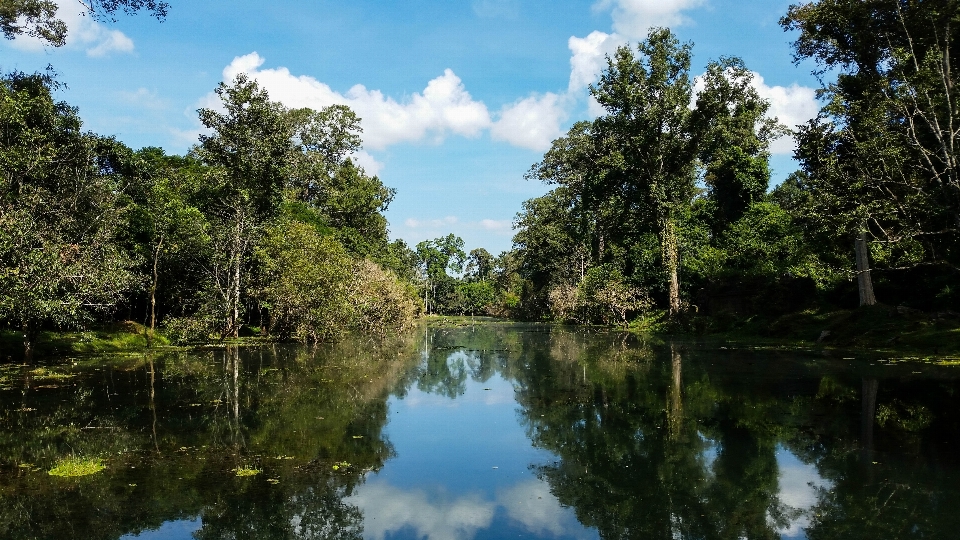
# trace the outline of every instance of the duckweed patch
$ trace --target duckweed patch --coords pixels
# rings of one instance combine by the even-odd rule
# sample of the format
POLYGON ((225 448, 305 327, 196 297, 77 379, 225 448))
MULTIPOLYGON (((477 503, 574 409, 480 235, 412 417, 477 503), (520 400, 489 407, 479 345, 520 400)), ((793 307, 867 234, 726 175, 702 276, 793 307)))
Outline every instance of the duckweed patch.
POLYGON ((247 466, 243 466, 232 469, 237 477, 247 477, 254 476, 261 473, 262 469, 258 469, 247 466))
POLYGON ((53 468, 48 471, 48 475, 62 477, 77 477, 93 475, 107 468, 100 459, 92 458, 86 458, 72 457, 59 460, 53 468))

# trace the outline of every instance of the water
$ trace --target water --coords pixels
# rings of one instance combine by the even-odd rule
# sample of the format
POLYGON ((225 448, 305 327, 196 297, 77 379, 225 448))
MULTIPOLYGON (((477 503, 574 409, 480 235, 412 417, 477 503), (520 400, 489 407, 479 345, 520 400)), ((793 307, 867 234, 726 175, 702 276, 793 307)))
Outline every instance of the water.
POLYGON ((647 341, 619 334, 529 325, 487 324, 425 330, 384 343, 359 340, 326 347, 273 346, 64 361, 37 359, 30 365, 4 365, 0 371, 0 538, 168 539, 311 538, 375 539, 604 538, 810 538, 957 538, 960 499, 960 368, 878 358, 844 359, 799 353, 753 351, 687 342, 647 341), (46 474, 58 461, 72 456, 100 459, 107 469, 90 476, 66 479, 46 474))

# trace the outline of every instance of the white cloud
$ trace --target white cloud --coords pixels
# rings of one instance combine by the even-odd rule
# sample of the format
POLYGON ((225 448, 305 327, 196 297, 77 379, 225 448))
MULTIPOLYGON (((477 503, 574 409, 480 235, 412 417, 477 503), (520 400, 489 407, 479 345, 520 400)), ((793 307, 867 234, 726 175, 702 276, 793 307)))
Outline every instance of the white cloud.
MULTIPOLYGON (((769 116, 778 118, 780 123, 792 130, 798 125, 803 124, 817 116, 820 107, 816 99, 815 89, 801 86, 795 83, 788 87, 780 86, 769 86, 764 83, 763 77, 755 73, 753 81, 759 95, 770 102, 769 116)), ((788 135, 776 140, 771 144, 770 151, 774 154, 792 154, 795 146, 793 137, 788 135)))
POLYGON ((648 31, 651 27, 659 26, 672 27, 690 22, 681 12, 702 6, 706 0, 600 0, 593 6, 597 10, 612 9, 613 28, 616 32, 630 39, 640 39, 645 38, 648 31))
POLYGON ((384 539, 390 534, 406 528, 414 529, 417 538, 449 539, 456 538, 473 538, 478 530, 486 528, 491 524, 496 507, 492 501, 483 501, 477 493, 452 500, 431 501, 423 491, 404 491, 384 483, 363 486, 359 493, 345 500, 365 510, 365 514, 376 519, 366 519, 364 523, 364 539, 384 539))
POLYGON ((382 540, 402 530, 412 530, 416 538, 443 539, 473 539, 480 530, 489 528, 498 509, 502 509, 510 519, 519 523, 530 534, 558 536, 562 535, 583 538, 593 536, 579 525, 573 512, 563 507, 551 493, 547 484, 537 480, 529 480, 497 492, 495 500, 486 499, 478 493, 470 493, 454 498, 445 493, 431 494, 420 490, 406 491, 382 482, 371 483, 363 486, 345 501, 360 508, 367 517, 364 523, 364 538, 368 540, 382 540))
POLYGON ((791 521, 787 528, 780 531, 784 536, 791 537, 800 535, 810 522, 809 512, 818 502, 818 489, 832 489, 832 483, 828 480, 821 477, 815 467, 801 462, 790 452, 780 448, 777 452, 777 458, 779 470, 779 498, 783 504, 793 509, 801 511, 799 517, 791 521))
POLYGON ((553 93, 548 93, 538 96, 531 96, 503 108, 499 119, 491 127, 491 136, 497 140, 504 140, 515 146, 541 151, 549 149, 552 141, 563 134, 560 123, 567 118, 567 107, 563 97, 553 93))
POLYGON ((541 481, 531 480, 516 485, 505 491, 498 494, 498 503, 505 508, 509 517, 523 524, 529 532, 543 537, 545 532, 553 536, 560 536, 571 531, 570 523, 571 517, 569 512, 564 510, 559 501, 550 491, 549 485, 541 481))
POLYGON ((620 35, 594 31, 584 38, 572 37, 568 39, 568 46, 572 53, 570 61, 571 67, 571 72, 568 89, 569 92, 577 92, 585 89, 591 84, 597 81, 601 72, 606 66, 606 56, 612 55, 619 46, 624 44, 628 41, 620 35))
POLYGON ((367 174, 374 176, 378 175, 385 165, 378 161, 370 154, 364 150, 360 150, 351 156, 351 158, 355 164, 363 168, 367 174))
POLYGON ((254 52, 234 59, 223 71, 224 81, 231 81, 238 73, 245 73, 259 82, 270 94, 272 98, 291 107, 307 107, 318 109, 335 104, 343 104, 350 107, 362 118, 364 145, 378 151, 396 143, 417 141, 428 138, 440 143, 449 133, 475 138, 492 123, 486 106, 481 102, 473 100, 460 79, 448 68, 442 75, 430 81, 422 93, 415 93, 403 102, 399 102, 377 90, 370 90, 362 85, 356 85, 342 95, 313 77, 292 75, 287 68, 261 69, 264 59, 254 52))
MULTIPOLYGON (((88 56, 95 57, 103 57, 115 52, 122 53, 131 53, 134 49, 134 42, 119 30, 111 30, 89 17, 80 13, 80 6, 71 5, 68 9, 61 5, 57 12, 57 17, 65 23, 68 29, 65 48, 84 48, 88 56)), ((28 36, 19 36, 12 42, 13 46, 21 50, 37 52, 45 50, 49 45, 40 39, 28 36)))

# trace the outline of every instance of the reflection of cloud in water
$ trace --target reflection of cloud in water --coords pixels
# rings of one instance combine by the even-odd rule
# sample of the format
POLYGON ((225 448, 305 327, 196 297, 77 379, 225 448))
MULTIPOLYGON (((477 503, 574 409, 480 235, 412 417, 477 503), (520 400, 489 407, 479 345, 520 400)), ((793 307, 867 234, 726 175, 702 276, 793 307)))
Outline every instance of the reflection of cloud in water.
POLYGON ((499 507, 509 519, 535 535, 586 537, 590 536, 577 522, 571 511, 562 507, 544 482, 531 479, 499 492, 495 500, 487 500, 477 493, 468 494, 455 498, 446 497, 444 493, 430 494, 421 490, 404 491, 385 483, 369 483, 344 502, 358 506, 364 513, 364 538, 371 540, 382 540, 405 529, 413 529, 417 538, 440 539, 472 539, 478 531, 491 527, 499 507))
POLYGON ((779 469, 779 498, 783 504, 802 512, 799 517, 791 521, 789 527, 780 531, 784 538, 805 538, 804 530, 810 524, 809 511, 817 502, 817 488, 830 488, 830 482, 821 477, 814 466, 802 463, 794 454, 780 447, 777 452, 777 458, 779 469))
POLYGON ((505 509, 510 518, 520 522, 531 533, 540 534, 549 533, 557 536, 570 531, 570 521, 575 519, 571 513, 563 508, 550 491, 548 485, 542 481, 530 480, 516 485, 508 490, 498 494, 498 501, 505 509))

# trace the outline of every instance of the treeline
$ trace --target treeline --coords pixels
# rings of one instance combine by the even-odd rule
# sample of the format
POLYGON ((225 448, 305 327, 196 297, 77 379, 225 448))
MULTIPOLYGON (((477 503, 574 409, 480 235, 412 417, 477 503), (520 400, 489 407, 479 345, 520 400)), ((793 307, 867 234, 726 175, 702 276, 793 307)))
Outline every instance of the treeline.
POLYGON ((822 305, 847 308, 879 302, 929 310, 960 310, 960 173, 957 150, 960 139, 960 110, 956 93, 960 2, 924 2, 825 0, 792 6, 780 22, 785 29, 800 31, 795 46, 795 61, 814 60, 823 79, 837 78, 819 90, 824 106, 817 118, 793 130, 800 169, 770 192, 769 143, 789 131, 768 115, 770 104, 755 91, 752 72, 737 57, 716 59, 696 81, 690 74, 692 44, 681 44, 668 29, 654 29, 642 44, 618 48, 590 93, 606 112, 592 122, 577 122, 526 175, 554 187, 547 195, 526 201, 517 219, 511 263, 499 271, 509 284, 500 294, 515 298, 511 314, 521 318, 621 324, 658 311, 677 322, 717 328, 724 317, 772 316, 822 305))
POLYGON ((401 241, 389 242, 384 212, 396 193, 358 166, 348 156, 360 149, 360 119, 346 106, 331 106, 321 110, 289 109, 271 100, 266 91, 242 75, 216 89, 222 107, 198 110, 207 132, 186 156, 167 155, 159 147, 133 151, 115 139, 84 131, 77 110, 53 97, 60 84, 49 74, 10 73, 0 80, 0 326, 22 331, 28 349, 42 329, 64 329, 113 320, 142 321, 149 337, 162 323, 169 338, 180 341, 206 340, 252 333, 305 341, 329 340, 351 330, 377 335, 408 326, 420 311, 415 279, 415 254, 401 241))

